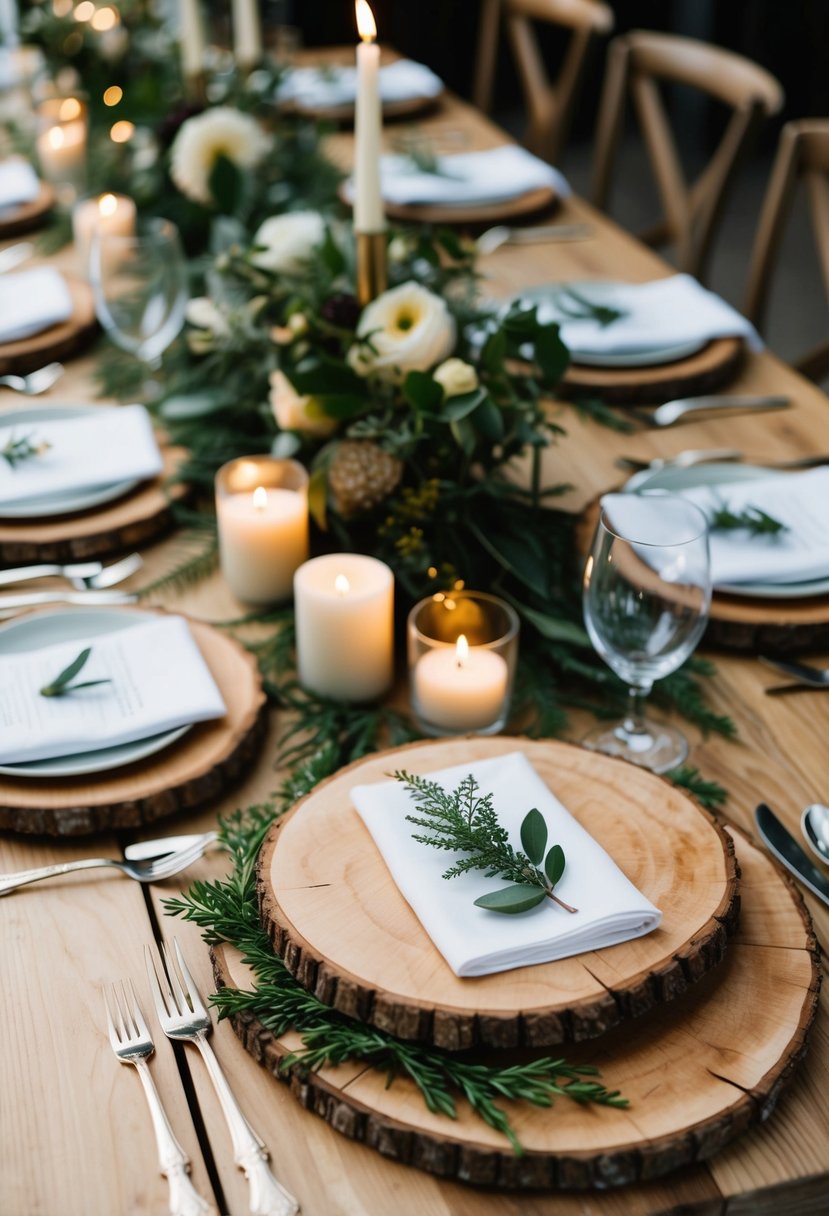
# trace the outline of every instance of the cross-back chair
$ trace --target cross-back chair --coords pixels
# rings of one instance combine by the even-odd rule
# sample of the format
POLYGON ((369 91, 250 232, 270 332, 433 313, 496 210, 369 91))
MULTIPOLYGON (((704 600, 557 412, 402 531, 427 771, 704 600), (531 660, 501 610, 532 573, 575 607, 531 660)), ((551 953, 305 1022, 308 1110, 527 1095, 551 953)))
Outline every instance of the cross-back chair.
POLYGON ((634 31, 611 41, 597 127, 592 197, 597 206, 606 208, 614 165, 623 132, 626 96, 630 93, 653 170, 664 213, 664 220, 641 237, 652 245, 674 244, 679 268, 702 278, 727 194, 745 150, 762 122, 781 109, 785 97, 781 85, 768 71, 741 55, 686 37, 646 31, 634 31), (691 86, 733 110, 720 143, 693 185, 687 185, 659 87, 663 81, 691 86))
MULTIPOLYGON (((761 213, 750 264, 744 312, 761 329, 766 314, 772 273, 779 251, 786 222, 798 184, 802 182, 806 188, 814 235, 826 291, 829 296, 829 119, 805 119, 787 123, 783 128, 761 213)), ((821 379, 829 373, 829 339, 796 361, 796 365, 803 373, 815 379, 821 379)))
POLYGON ((522 141, 529 150, 551 162, 559 157, 567 134, 589 47, 594 36, 612 30, 614 20, 612 10, 599 0, 482 0, 474 94, 474 103, 485 112, 491 108, 494 78, 502 27, 506 30, 511 45, 529 121, 522 141), (571 31, 557 79, 551 80, 534 27, 539 21, 571 31))

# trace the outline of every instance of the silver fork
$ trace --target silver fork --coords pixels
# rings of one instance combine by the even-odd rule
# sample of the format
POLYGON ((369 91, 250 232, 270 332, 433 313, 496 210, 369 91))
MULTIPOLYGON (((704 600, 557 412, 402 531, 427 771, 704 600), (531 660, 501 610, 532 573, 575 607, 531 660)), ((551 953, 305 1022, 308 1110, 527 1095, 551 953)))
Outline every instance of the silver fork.
POLYGON ((652 427, 665 427, 673 425, 683 418, 703 412, 735 411, 756 412, 784 409, 791 404, 789 398, 781 396, 722 395, 710 395, 673 400, 661 404, 651 413, 639 408, 630 408, 626 411, 652 427))
POLYGON ((17 375, 11 374, 0 376, 0 384, 27 395, 38 395, 48 390, 60 377, 64 371, 63 365, 58 362, 53 362, 26 375, 17 375))
POLYGON ((128 997, 126 985, 121 984, 122 994, 120 999, 115 985, 111 986, 111 1004, 105 990, 104 995, 110 1044, 120 1062, 134 1065, 140 1077, 150 1111, 157 1144, 160 1171, 167 1178, 169 1190, 169 1211, 172 1216, 205 1216, 216 1211, 194 1188, 189 1177, 189 1159, 175 1137, 148 1067, 147 1060, 154 1052, 154 1045, 130 981, 128 997))
POLYGON ((267 1164, 269 1155, 264 1143, 250 1126, 238 1105, 207 1038, 212 1028, 212 1021, 174 938, 175 964, 163 943, 161 976, 150 948, 145 946, 145 956, 151 991, 161 1027, 168 1038, 195 1043, 201 1053, 220 1102, 232 1139, 235 1162, 245 1173, 249 1186, 249 1211, 255 1216, 295 1216, 300 1210, 298 1201, 274 1177, 267 1164))
POLYGON ((28 884, 52 877, 82 870, 107 867, 116 868, 129 877, 143 883, 153 882, 172 876, 186 868, 201 857, 206 846, 204 838, 200 836, 195 843, 179 851, 141 861, 121 861, 105 858, 89 858, 0 875, 0 896, 28 884))
POLYGON ((89 589, 103 589, 113 586, 122 581, 142 567, 143 561, 139 554, 132 554, 106 567, 99 561, 64 564, 46 563, 0 571, 0 587, 47 577, 64 577, 78 590, 89 589))

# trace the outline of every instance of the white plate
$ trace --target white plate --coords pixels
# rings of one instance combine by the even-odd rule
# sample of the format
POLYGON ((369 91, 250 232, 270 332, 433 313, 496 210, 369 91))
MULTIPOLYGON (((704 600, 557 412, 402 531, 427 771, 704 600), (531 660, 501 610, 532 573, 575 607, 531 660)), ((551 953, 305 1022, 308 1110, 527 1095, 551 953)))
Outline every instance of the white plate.
MULTIPOLYGON (((15 620, 0 627, 0 655, 22 653, 63 642, 116 632, 155 618, 155 614, 131 611, 126 613, 110 609, 68 608, 15 620)), ((0 765, 0 773, 15 777, 51 778, 80 776, 119 768, 146 758, 170 746, 192 728, 189 724, 136 741, 81 753, 19 764, 0 765)))
MULTIPOLYGON (((30 519, 56 516, 85 510, 120 498, 131 492, 140 482, 136 480, 126 480, 42 497, 17 500, 13 503, 0 505, 0 518, 15 519, 30 519)), ((46 406, 29 406, 24 409, 14 408, 0 411, 0 426, 20 427, 22 433, 30 433, 38 424, 88 416, 96 411, 95 406, 65 405, 50 405, 46 406)))
MULTIPOLYGON (((680 343, 660 344, 632 351, 618 352, 602 352, 580 351, 573 347, 569 348, 572 361, 583 366, 615 368, 631 368, 657 366, 679 360, 695 354, 708 345, 710 339, 694 339, 680 343)), ((595 304, 606 303, 614 307, 618 302, 618 289, 626 284, 594 280, 587 280, 578 282, 544 285, 529 289, 520 294, 520 300, 535 304, 552 303, 558 290, 570 287, 595 304)))
MULTIPOLYGON (((701 485, 723 487, 736 483, 766 478, 773 470, 757 466, 710 464, 687 468, 661 469, 650 473, 646 470, 635 474, 626 484, 625 489, 637 493, 644 491, 663 490, 667 492, 678 492, 701 485)), ((808 598, 829 594, 829 577, 813 580, 784 583, 766 583, 752 582, 716 585, 715 591, 752 598, 773 599, 808 598)))

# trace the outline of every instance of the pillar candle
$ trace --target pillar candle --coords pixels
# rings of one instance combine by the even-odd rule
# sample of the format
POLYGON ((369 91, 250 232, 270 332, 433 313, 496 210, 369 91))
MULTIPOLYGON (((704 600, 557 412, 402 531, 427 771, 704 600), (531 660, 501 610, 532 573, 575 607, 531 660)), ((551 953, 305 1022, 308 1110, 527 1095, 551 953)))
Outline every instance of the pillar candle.
POLYGON ((133 200, 124 195, 107 193, 95 198, 83 200, 76 204, 72 213, 72 221, 74 241, 81 265, 85 271, 89 258, 89 252, 93 236, 96 231, 103 236, 131 237, 134 233, 136 224, 136 207, 133 200))
POLYGON ((508 688, 508 665, 501 655, 482 647, 469 647, 464 635, 460 635, 455 646, 444 646, 427 651, 418 661, 414 670, 414 690, 418 710, 422 718, 433 725, 454 732, 473 731, 488 728, 502 716, 508 688))
POLYGON ((180 0, 180 43, 183 73, 186 78, 201 76, 204 70, 206 44, 200 4, 199 0, 180 0))
POLYGON ((221 571, 230 588, 239 599, 252 604, 270 604, 290 598, 295 570, 308 558, 308 530, 307 473, 294 461, 254 456, 242 458, 222 467, 216 476, 216 504, 221 571))
POLYGON ((37 154, 43 176, 53 184, 70 187, 75 191, 82 189, 86 174, 87 130, 86 108, 78 99, 69 97, 61 99, 49 99, 39 107, 37 117, 39 132, 36 142, 37 154))
POLYGON ((387 691, 393 681, 393 574, 387 565, 372 557, 347 553, 326 555, 309 561, 297 571, 294 582, 298 676, 301 684, 312 692, 342 701, 365 701, 375 699, 387 691))
POLYGON ((357 88, 355 118, 354 221, 355 233, 381 233, 385 228, 380 175, 382 118, 379 85, 379 47, 375 42, 376 28, 371 10, 366 0, 356 0, 357 23, 361 41, 357 48, 357 88))
POLYGON ((238 65, 245 70, 254 67, 262 60, 262 43, 261 28, 258 5, 258 0, 233 0, 232 16, 233 26, 234 56, 238 65))

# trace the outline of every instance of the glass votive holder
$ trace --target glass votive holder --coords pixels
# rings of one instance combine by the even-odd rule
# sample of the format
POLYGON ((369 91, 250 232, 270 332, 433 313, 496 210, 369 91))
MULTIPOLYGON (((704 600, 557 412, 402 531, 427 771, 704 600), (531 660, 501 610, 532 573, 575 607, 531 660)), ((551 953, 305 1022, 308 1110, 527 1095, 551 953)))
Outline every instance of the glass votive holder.
POLYGON ((257 605, 273 604, 291 598, 294 573, 308 558, 309 536, 308 509, 308 472, 295 460, 256 455, 232 460, 217 471, 215 482, 216 504, 221 571, 231 590, 242 601, 257 605))
POLYGON ((86 104, 77 97, 50 97, 39 104, 36 111, 36 150, 42 176, 56 187, 59 202, 64 206, 69 206, 85 192, 87 163, 87 139, 88 117, 86 104))
POLYGON ((519 618, 511 606, 490 594, 471 591, 437 593, 421 601, 410 611, 407 624, 407 639, 411 705, 413 714, 421 730, 428 735, 494 734, 503 729, 508 718, 518 654, 519 618))

